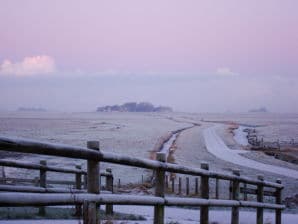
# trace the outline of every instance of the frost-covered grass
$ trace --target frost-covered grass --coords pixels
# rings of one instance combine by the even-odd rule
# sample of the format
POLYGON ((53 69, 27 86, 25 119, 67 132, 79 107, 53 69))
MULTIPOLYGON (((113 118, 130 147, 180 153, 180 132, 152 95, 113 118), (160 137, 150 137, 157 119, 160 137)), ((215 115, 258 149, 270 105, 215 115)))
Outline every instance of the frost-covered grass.
MULTIPOLYGON (((80 218, 81 217, 76 217, 74 216, 75 212, 75 208, 69 207, 46 207, 46 212, 44 216, 40 216, 38 213, 39 209, 36 207, 3 207, 1 208, 0 209, 0 220, 21 220, 32 219, 30 220, 37 219, 75 219, 79 220, 80 218)), ((119 212, 115 212, 112 216, 106 216, 104 210, 100 210, 99 214, 101 218, 107 220, 111 219, 116 220, 145 220, 145 219, 142 215, 128 214, 123 213, 119 212)))
MULTIPOLYGON (((169 132, 189 126, 189 123, 177 122, 167 118, 171 114, 147 113, 69 113, 65 114, 61 113, 5 113, 0 114, 0 133, 4 136, 12 136, 28 138, 56 143, 62 143, 79 146, 86 146, 86 141, 91 140, 99 140, 102 151, 119 153, 142 158, 149 158, 149 154, 160 137, 169 132)), ((115 179, 121 178, 121 183, 140 182, 142 174, 146 174, 143 169, 119 166, 109 164, 101 163, 101 168, 112 167, 115 179)), ((21 159, 30 162, 38 163, 40 159, 47 159, 49 165, 65 167, 74 167, 76 164, 85 166, 85 162, 81 160, 77 160, 54 157, 35 155, 29 155, 21 159)), ((38 171, 30 171, 23 169, 6 168, 7 176, 32 177, 38 176, 38 171)), ((51 180, 59 178, 73 180, 74 175, 58 175, 50 171, 48 176, 51 180)))
MULTIPOLYGON (((165 210, 166 224, 194 224, 199 222, 199 210, 195 209, 185 209, 173 207, 167 207, 165 210)), ((147 219, 143 221, 120 221, 104 222, 102 223, 117 224, 153 224, 153 207, 145 206, 115 206, 115 210, 127 213, 141 214, 147 219)), ((32 224, 47 224, 51 223, 56 224, 76 224, 80 223, 79 220, 4 220, 0 220, 0 224, 32 224)), ((209 215, 210 219, 210 223, 226 224, 230 224, 231 216, 231 210, 211 210, 209 215)), ((240 210, 240 224, 250 224, 256 222, 256 215, 255 211, 248 211, 240 210)), ((282 223, 291 224, 297 224, 298 214, 290 214, 284 213, 282 216, 282 223)), ((265 211, 264 216, 264 223, 269 224, 273 224, 275 220, 275 214, 270 212, 265 211)))

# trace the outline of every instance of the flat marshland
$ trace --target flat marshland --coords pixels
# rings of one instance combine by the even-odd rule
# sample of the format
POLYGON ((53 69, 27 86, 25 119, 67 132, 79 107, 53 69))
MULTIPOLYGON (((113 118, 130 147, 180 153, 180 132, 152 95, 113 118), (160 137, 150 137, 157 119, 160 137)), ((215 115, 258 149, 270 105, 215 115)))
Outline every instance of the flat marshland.
MULTIPOLYGON (((276 166, 298 171, 298 165, 276 159, 261 152, 252 151, 248 150, 237 143, 229 129, 230 125, 241 124, 250 125, 256 127, 257 133, 267 139, 298 139, 298 115, 256 114, 200 114, 178 113, 71 113, 27 112, 1 112, 0 117, 0 136, 19 137, 45 141, 55 143, 61 143, 79 146, 86 146, 86 142, 90 140, 100 140, 100 149, 104 151, 124 154, 130 156, 144 158, 151 158, 152 151, 157 150, 157 144, 171 133, 185 128, 189 128, 179 133, 175 141, 172 162, 193 167, 200 167, 201 161, 207 161, 210 165, 210 169, 229 173, 236 168, 241 170, 241 174, 255 178, 259 174, 264 174, 266 180, 274 181, 279 177, 285 185, 283 198, 293 198, 297 193, 298 182, 297 178, 257 169, 226 161, 211 153, 206 147, 204 133, 207 128, 216 126, 216 133, 231 150, 235 149, 244 151, 243 157, 266 164, 272 164, 276 166)), ((143 169, 101 163, 101 170, 111 166, 116 182, 119 178, 122 185, 141 183, 142 179, 150 179, 151 173, 143 169)), ((86 165, 84 161, 65 158, 35 155, 19 155, 1 152, 1 158, 16 159, 29 162, 38 163, 42 159, 46 159, 49 165, 65 167, 73 167, 77 165, 86 165)), ((38 176, 38 172, 12 168, 5 168, 6 177, 24 177, 33 178, 38 176)), ((65 175, 49 173, 49 178, 58 179, 73 179, 72 175, 65 175)), ((227 185, 223 184, 220 191, 225 192, 227 185)), ((192 178, 191 181, 191 191, 195 190, 192 178)), ((215 193, 213 188, 210 193, 215 193)), ((296 206, 292 204, 294 211, 296 206)))

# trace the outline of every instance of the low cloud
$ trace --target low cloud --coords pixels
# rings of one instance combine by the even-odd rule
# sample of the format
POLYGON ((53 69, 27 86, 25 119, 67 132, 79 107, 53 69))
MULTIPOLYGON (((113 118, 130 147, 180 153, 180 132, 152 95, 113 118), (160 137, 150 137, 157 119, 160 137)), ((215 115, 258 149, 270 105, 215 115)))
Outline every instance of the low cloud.
POLYGON ((236 76, 239 74, 232 71, 231 70, 230 68, 226 67, 220 67, 222 68, 218 68, 216 71, 216 74, 220 76, 236 76))
POLYGON ((46 55, 26 57, 20 62, 13 62, 7 59, 2 62, 0 66, 0 74, 3 75, 10 75, 23 76, 38 75, 49 74, 55 72, 56 70, 55 62, 53 58, 49 56, 46 55))

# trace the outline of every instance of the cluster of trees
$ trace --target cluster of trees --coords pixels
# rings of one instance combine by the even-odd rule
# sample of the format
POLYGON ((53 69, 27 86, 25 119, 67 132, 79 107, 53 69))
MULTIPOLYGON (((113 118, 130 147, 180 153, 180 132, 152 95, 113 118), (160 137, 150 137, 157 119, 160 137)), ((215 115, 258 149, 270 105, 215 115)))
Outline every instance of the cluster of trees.
POLYGON ((267 108, 265 107, 260 107, 260 108, 249 110, 249 112, 254 112, 258 113, 259 112, 264 113, 268 112, 267 108))
POLYGON ((20 107, 19 106, 18 111, 23 111, 38 112, 45 112, 46 110, 46 109, 39 107, 20 107))
POLYGON ((99 112, 109 112, 113 111, 122 112, 171 112, 173 111, 171 107, 161 106, 156 107, 152 104, 147 102, 142 102, 138 103, 134 102, 129 102, 121 105, 114 105, 110 106, 98 107, 97 110, 99 112))

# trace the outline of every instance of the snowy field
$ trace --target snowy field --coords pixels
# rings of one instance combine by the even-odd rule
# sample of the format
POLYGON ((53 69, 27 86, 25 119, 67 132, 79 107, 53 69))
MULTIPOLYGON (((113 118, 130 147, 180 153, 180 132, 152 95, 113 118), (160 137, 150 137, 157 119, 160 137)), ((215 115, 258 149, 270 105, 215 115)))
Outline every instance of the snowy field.
MULTIPOLYGON (((142 113, 46 113, 19 113, 4 113, 0 114, 0 135, 9 137, 13 136, 33 139, 56 143, 61 143, 79 146, 85 146, 88 140, 99 140, 103 151, 119 153, 142 158, 149 158, 150 154, 159 138, 168 133, 175 130, 190 126, 189 123, 177 122, 169 118, 172 114, 142 113)), ((128 183, 132 182, 137 183, 141 181, 141 177, 144 173, 143 169, 127 167, 122 167, 114 165, 101 163, 101 169, 108 167, 113 168, 115 179, 122 178, 120 183, 128 183)), ((81 165, 85 166, 85 162, 81 160, 70 159, 55 157, 35 155, 22 157, 21 160, 34 163, 38 163, 40 159, 46 159, 49 165, 65 167, 73 167, 76 165, 81 165)), ((34 177, 38 176, 38 172, 30 170, 9 168, 4 168, 8 176, 34 177)), ((57 175, 53 172, 49 174, 49 178, 54 178, 73 179, 72 175, 57 175)))
MULTIPOLYGON (((225 171, 229 172, 235 168, 241 168, 241 174, 256 178, 256 164, 265 165, 250 159, 248 168, 243 167, 245 158, 237 153, 244 151, 232 150, 228 147, 236 143, 232 137, 226 137, 231 133, 219 134, 215 131, 209 134, 211 145, 215 146, 215 153, 209 150, 210 146, 205 147, 205 130, 212 130, 213 123, 201 122, 201 119, 219 121, 234 121, 247 125, 274 124, 286 121, 292 126, 291 122, 297 120, 297 117, 285 118, 274 122, 275 116, 267 117, 263 115, 250 115, 180 114, 133 113, 77 113, 73 114, 41 113, 36 114, 28 113, 2 114, 0 116, 0 135, 22 137, 58 143, 84 146, 87 140, 100 140, 102 150, 120 153, 143 158, 149 158, 150 152, 160 137, 171 131, 191 126, 192 121, 203 125, 182 132, 177 140, 177 148, 174 155, 176 163, 193 167, 199 167, 202 161, 210 162, 210 170, 225 171), (240 156, 242 162, 237 162, 240 156)), ((182 223, 198 223, 199 211, 195 210, 172 208, 166 208, 166 215, 168 222, 175 221, 182 223)), ((266 179, 273 181, 277 178, 282 178, 286 187, 284 196, 297 194, 297 180, 292 179, 297 175, 298 170, 287 169, 279 172, 275 175, 267 175, 266 179), (283 176, 291 171, 290 178, 283 176)), ((116 179, 125 175, 127 183, 132 182, 137 183, 141 181, 141 175, 144 174, 144 170, 136 168, 112 166, 116 179)), ((85 164, 80 160, 74 160, 54 157, 42 157, 38 155, 26 156, 20 159, 31 162, 38 163, 40 159, 47 158, 49 165, 72 167, 76 164, 85 164)), ((152 223, 152 207, 143 207, 139 210, 133 206, 117 206, 118 211, 143 215, 149 220, 145 222, 129 222, 132 223, 152 223)), ((211 221, 221 221, 218 223, 230 223, 230 212, 219 210, 221 211, 211 211, 211 221)), ((38 176, 37 172, 9 168, 7 170, 9 175, 31 177, 38 176)), ((255 213, 242 211, 240 216, 243 224, 255 222, 255 213)), ((47 221, 22 221, 17 223, 78 223, 78 220, 66 221, 47 221)), ((285 223, 296 223, 297 215, 285 214, 283 218, 285 223)), ((271 213, 266 213, 265 218, 269 223, 273 223, 275 216, 271 213)), ((274 159, 275 165, 274 171, 279 170, 278 163, 285 163, 274 159)), ((73 179, 72 175, 67 175, 67 177, 61 176, 60 179, 73 179)), ((15 223, 12 219, 11 221, 0 221, 0 223, 15 223)), ((106 164, 101 163, 101 169, 107 168, 106 164)), ((50 178, 59 179, 53 174, 49 174, 50 178)), ((260 167, 262 173, 267 170, 260 167)), ((222 187, 221 191, 227 190, 222 187)), ((270 168, 267 173, 272 172, 270 168)), ((267 126, 268 130, 272 126, 267 126)))
MULTIPOLYGON (((186 209, 171 207, 167 207, 165 210, 166 223, 193 224, 199 223, 199 210, 190 209, 186 209)), ((115 211, 142 215, 147 219, 144 221, 113 221, 113 223, 118 224, 153 224, 153 207, 145 206, 114 206, 115 211)), ((0 224, 44 224, 76 224, 80 223, 79 220, 0 220, 0 224)), ((209 214, 210 222, 221 224, 230 224, 231 216, 231 210, 211 210, 209 214)), ((256 213, 249 211, 240 211, 240 224, 250 224, 256 222, 256 213)), ((289 224, 297 224, 298 216, 297 214, 289 214, 285 213, 282 217, 282 223, 289 224)), ((275 220, 275 214, 270 212, 264 212, 264 223, 269 224, 273 224, 275 220)))

